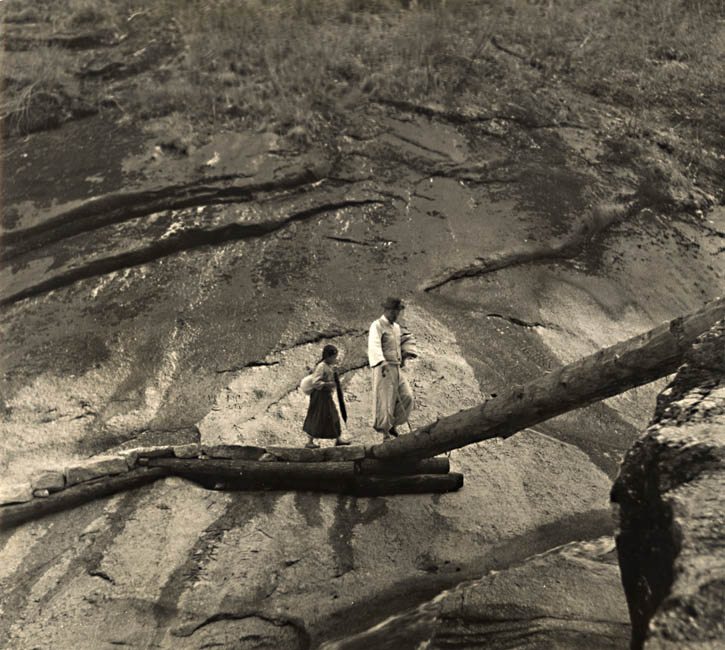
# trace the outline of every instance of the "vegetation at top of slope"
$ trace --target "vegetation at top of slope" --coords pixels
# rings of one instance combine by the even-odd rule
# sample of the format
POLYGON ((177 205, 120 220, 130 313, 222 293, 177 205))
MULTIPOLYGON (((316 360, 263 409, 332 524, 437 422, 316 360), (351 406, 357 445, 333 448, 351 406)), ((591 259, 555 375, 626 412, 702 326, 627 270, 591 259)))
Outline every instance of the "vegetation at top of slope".
POLYGON ((301 146, 335 136, 345 124, 348 111, 370 102, 392 99, 456 109, 467 106, 492 111, 514 106, 520 120, 541 112, 544 103, 555 101, 538 90, 564 85, 626 112, 628 135, 645 136, 652 125, 662 125, 693 144, 684 164, 697 165, 703 148, 716 157, 725 139, 720 113, 725 91, 725 12, 723 0, 328 0, 156 0, 10 0, 4 4, 3 24, 6 46, 2 61, 3 94, 2 111, 6 135, 47 128, 90 110, 120 110, 133 121, 172 115, 190 140, 199 127, 211 131, 224 127, 270 130, 289 136, 301 146), (93 50, 68 34, 96 34, 98 47, 93 50), (115 48, 124 54, 119 60, 107 53, 115 48), (40 36, 27 38, 29 26, 40 36))

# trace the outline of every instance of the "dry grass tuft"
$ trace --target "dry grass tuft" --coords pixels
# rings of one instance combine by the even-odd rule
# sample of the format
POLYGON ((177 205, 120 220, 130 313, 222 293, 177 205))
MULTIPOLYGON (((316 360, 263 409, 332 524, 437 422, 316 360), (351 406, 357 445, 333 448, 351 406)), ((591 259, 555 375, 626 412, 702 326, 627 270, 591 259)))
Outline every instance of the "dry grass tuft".
POLYGON ((62 121, 64 112, 68 110, 71 96, 79 93, 79 84, 72 74, 73 66, 72 56, 67 52, 57 47, 44 46, 20 52, 15 52, 13 57, 3 56, 2 74, 4 90, 0 107, 0 115, 8 133, 26 133, 58 126, 62 121))

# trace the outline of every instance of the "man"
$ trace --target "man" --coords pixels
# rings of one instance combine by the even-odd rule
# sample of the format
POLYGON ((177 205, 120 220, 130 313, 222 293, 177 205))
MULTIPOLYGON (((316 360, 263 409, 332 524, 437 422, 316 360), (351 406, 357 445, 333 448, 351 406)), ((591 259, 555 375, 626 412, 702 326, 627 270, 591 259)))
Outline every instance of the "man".
POLYGON ((398 436, 396 426, 406 422, 413 407, 413 397, 410 387, 401 370, 405 363, 406 355, 401 352, 401 326, 396 322, 404 306, 400 298, 388 297, 383 304, 384 314, 370 325, 368 340, 368 352, 369 364, 372 370, 372 383, 374 407, 374 429, 383 433, 384 442, 398 436))

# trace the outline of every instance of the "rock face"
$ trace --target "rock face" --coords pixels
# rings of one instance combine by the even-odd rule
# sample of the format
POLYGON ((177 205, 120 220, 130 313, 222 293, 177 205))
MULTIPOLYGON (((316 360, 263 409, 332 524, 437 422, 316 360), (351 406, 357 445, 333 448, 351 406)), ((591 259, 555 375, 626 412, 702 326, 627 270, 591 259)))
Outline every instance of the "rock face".
POLYGON ((429 648, 433 650, 452 648, 485 648, 494 650, 507 648, 580 650, 585 647, 594 650, 619 650, 627 644, 630 628, 612 537, 605 537, 591 541, 571 543, 537 555, 505 571, 493 571, 480 579, 466 582, 441 594, 431 601, 398 615, 369 630, 324 644, 319 650, 395 650, 405 648, 429 648))
MULTIPOLYGON (((195 451, 199 446, 302 447, 306 398, 297 388, 328 342, 338 346, 348 413, 347 433, 361 446, 381 441, 370 425, 370 379, 365 356, 365 334, 386 295, 401 295, 408 305, 403 318, 417 340, 420 356, 406 368, 416 399, 413 428, 480 402, 501 387, 520 383, 696 308, 717 295, 725 272, 720 249, 725 213, 654 139, 637 141, 637 158, 611 154, 630 142, 627 113, 543 77, 522 106, 500 102, 447 108, 374 99, 347 110, 339 133, 305 148, 281 132, 208 133, 193 151, 165 147, 174 125, 161 117, 131 123, 109 110, 59 129, 6 140, 3 150, 3 265, 0 269, 0 338, 0 395, 0 500, 18 502, 32 497, 32 477, 57 467, 84 467, 90 457, 155 445, 195 451)), ((451 471, 465 474, 464 488, 453 494, 369 498, 291 491, 256 493, 211 490, 173 477, 0 532, 0 648, 97 648, 124 645, 136 648, 311 648, 335 635, 342 624, 353 631, 434 596, 438 591, 558 545, 611 532, 606 498, 621 458, 651 414, 658 387, 646 386, 517 434, 508 440, 473 445, 450 454, 451 471)), ((501 76, 523 63, 502 51, 489 53, 501 76)), ((150 42, 138 45, 143 67, 156 59, 150 42)))
POLYGON ((683 647, 716 648, 725 645, 725 322, 721 322, 698 340, 672 382, 659 397, 655 416, 646 432, 627 455, 612 491, 612 501, 619 505, 620 520, 617 541, 621 570, 632 622, 632 648, 662 649, 683 647))
POLYGON ((443 648, 454 646, 498 648, 513 647, 531 649, 557 648, 575 650, 586 647, 595 650, 622 648, 628 636, 629 628, 625 604, 622 600, 619 574, 610 537, 588 543, 575 543, 531 559, 521 565, 504 572, 498 572, 459 590, 460 598, 451 595, 442 600, 440 624, 433 637, 433 648, 443 648))

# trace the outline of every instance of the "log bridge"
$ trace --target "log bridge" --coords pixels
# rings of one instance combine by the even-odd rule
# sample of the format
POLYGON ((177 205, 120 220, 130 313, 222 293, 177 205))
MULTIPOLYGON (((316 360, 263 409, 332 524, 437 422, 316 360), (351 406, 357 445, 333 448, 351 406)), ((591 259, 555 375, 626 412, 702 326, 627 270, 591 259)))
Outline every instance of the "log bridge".
POLYGON ((241 490, 308 490, 366 497, 416 493, 442 493, 461 489, 464 476, 450 471, 448 458, 438 454, 495 437, 505 438, 552 417, 614 395, 675 372, 683 356, 697 338, 725 317, 725 298, 720 297, 695 311, 548 373, 524 385, 512 387, 477 406, 440 419, 399 438, 372 446, 343 446, 316 449, 222 445, 210 446, 196 444, 132 449, 111 457, 99 457, 72 467, 42 472, 0 501, 0 530, 122 490, 128 490, 170 475, 186 477, 210 489, 241 490))
POLYGON ((115 456, 103 456, 59 470, 46 470, 32 478, 26 490, 10 498, 22 501, 0 506, 0 530, 121 491, 129 490, 168 476, 179 476, 193 481, 208 489, 253 491, 266 490, 291 490, 335 493, 366 497, 421 493, 443 493, 460 489, 463 484, 463 474, 450 472, 449 457, 388 461, 368 458, 371 447, 357 446, 330 447, 317 449, 228 445, 209 446, 192 444, 138 448, 120 452, 115 456))

